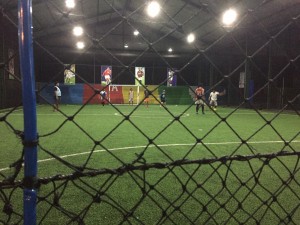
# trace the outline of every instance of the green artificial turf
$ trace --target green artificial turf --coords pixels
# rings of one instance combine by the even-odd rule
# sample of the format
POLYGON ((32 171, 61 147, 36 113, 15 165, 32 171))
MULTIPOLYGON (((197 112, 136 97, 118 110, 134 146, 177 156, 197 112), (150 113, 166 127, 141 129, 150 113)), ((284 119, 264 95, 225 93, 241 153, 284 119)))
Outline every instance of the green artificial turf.
MULTIPOLYGON (((37 107, 37 124, 39 137, 38 156, 38 178, 43 180, 38 190, 37 219, 40 224, 80 224, 80 220, 87 224, 297 224, 300 218, 299 156, 281 156, 268 158, 258 156, 266 154, 288 153, 299 152, 300 143, 299 134, 300 121, 298 115, 294 112, 255 111, 250 109, 240 109, 219 107, 217 111, 212 111, 206 107, 205 115, 195 113, 195 106, 179 105, 170 105, 165 109, 157 105, 139 106, 118 105, 114 106, 88 105, 84 107, 77 105, 62 105, 60 109, 63 113, 53 112, 50 106, 42 105, 37 107), (49 181, 56 176, 60 176, 61 180, 49 181), (70 176, 68 180, 62 176, 70 176)), ((1 141, 0 146, 1 157, 0 164, 1 181, 14 173, 14 168, 7 168, 22 156, 22 141, 13 131, 23 131, 23 113, 19 109, 6 116, 0 124, 1 141)), ((0 195, 3 200, 7 199, 13 206, 14 212, 11 217, 0 211, 0 220, 12 223, 22 223, 22 187, 13 189, 3 189, 0 195)), ((22 169, 15 180, 20 180, 24 177, 22 169)), ((1 201, 0 208, 4 207, 5 201, 1 201)), ((7 112, 1 112, 2 117, 7 112)))

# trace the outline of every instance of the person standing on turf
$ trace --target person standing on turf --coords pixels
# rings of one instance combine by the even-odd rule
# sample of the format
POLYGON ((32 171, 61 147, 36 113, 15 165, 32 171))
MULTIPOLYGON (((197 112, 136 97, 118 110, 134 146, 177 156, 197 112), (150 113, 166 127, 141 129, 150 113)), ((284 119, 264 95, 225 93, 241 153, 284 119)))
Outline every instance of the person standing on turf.
POLYGON ((53 111, 59 110, 59 106, 61 99, 61 91, 59 87, 59 83, 57 82, 56 81, 54 88, 54 103, 53 107, 54 107, 53 111))
POLYGON ((147 108, 148 108, 149 104, 149 92, 146 85, 144 92, 144 103, 147 108))
POLYGON ((196 113, 197 115, 200 107, 201 105, 202 110, 202 114, 206 114, 204 112, 204 106, 205 102, 204 104, 205 98, 205 91, 203 87, 199 86, 198 86, 195 91, 195 96, 196 102, 195 100, 196 108, 196 113))
POLYGON ((131 88, 130 87, 129 94, 129 105, 133 105, 134 93, 133 89, 131 88))
POLYGON ((212 93, 211 91, 209 98, 209 103, 210 105, 213 110, 216 110, 218 105, 217 102, 217 96, 219 96, 217 95, 222 96, 226 94, 226 90, 224 90, 224 91, 220 93, 216 91, 214 90, 216 89, 212 89, 212 93))
POLYGON ((160 96, 160 100, 161 102, 160 107, 162 107, 162 105, 166 105, 166 94, 164 89, 160 96))

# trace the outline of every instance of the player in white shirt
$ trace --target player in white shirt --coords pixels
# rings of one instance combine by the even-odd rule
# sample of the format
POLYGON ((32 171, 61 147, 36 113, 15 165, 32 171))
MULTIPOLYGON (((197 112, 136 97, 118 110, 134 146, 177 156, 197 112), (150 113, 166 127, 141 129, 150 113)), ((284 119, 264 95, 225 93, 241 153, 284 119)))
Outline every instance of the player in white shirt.
POLYGON ((131 88, 130 87, 129 94, 129 105, 133 105, 134 93, 133 89, 131 88))
POLYGON ((59 109, 59 105, 61 100, 61 91, 59 87, 59 83, 57 82, 56 82, 54 88, 54 110, 52 111, 55 111, 59 109))
POLYGON ((212 91, 210 94, 209 99, 209 103, 212 109, 215 110, 216 110, 218 105, 217 100, 218 95, 221 96, 225 95, 226 93, 225 89, 223 92, 220 92, 222 93, 215 91, 213 88, 212 91))

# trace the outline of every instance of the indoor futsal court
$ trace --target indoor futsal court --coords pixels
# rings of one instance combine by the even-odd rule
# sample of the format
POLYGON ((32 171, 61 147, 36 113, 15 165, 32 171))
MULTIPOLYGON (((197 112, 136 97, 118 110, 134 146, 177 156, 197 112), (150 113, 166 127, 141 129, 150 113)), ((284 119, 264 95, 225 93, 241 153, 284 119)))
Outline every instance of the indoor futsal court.
POLYGON ((300 224, 300 1, 294 0, 122 0, 2 0, 0 7, 0 225, 23 224, 27 225, 44 224, 112 225, 116 224, 207 225, 249 225, 300 224))

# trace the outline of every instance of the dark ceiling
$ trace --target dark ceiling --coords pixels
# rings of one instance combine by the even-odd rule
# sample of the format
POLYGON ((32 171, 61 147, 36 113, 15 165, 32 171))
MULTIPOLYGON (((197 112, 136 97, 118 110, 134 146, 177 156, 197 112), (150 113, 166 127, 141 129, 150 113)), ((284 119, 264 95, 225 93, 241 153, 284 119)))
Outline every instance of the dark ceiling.
MULTIPOLYGON (((243 46, 247 38, 259 42, 277 33, 294 17, 300 17, 300 0, 208 0, 204 1, 198 0, 157 0, 161 6, 161 12, 157 18, 151 18, 146 15, 145 9, 149 1, 143 0, 75 0, 76 4, 74 9, 67 9, 64 0, 33 0, 33 34, 35 43, 44 50, 56 55, 79 52, 74 45, 78 39, 83 40, 86 44, 85 53, 107 54, 111 57, 126 57, 160 53, 162 55, 168 57, 180 57, 201 51, 205 51, 213 46, 224 47, 238 43, 243 46), (233 27, 224 27, 221 22, 222 13, 229 8, 235 8, 238 12, 238 20, 233 27), (72 30, 75 25, 81 25, 84 29, 84 36, 79 38, 72 35, 72 30), (194 44, 188 44, 185 37, 192 32, 197 36, 194 44), (141 33, 137 36, 132 35, 135 28, 141 33), (167 52, 170 47, 174 49, 172 53, 167 52), (128 49, 123 48, 125 43, 129 45, 128 49)), ((2 1, 1 6, 3 12, 11 18, 17 25, 17 1, 2 1)))

